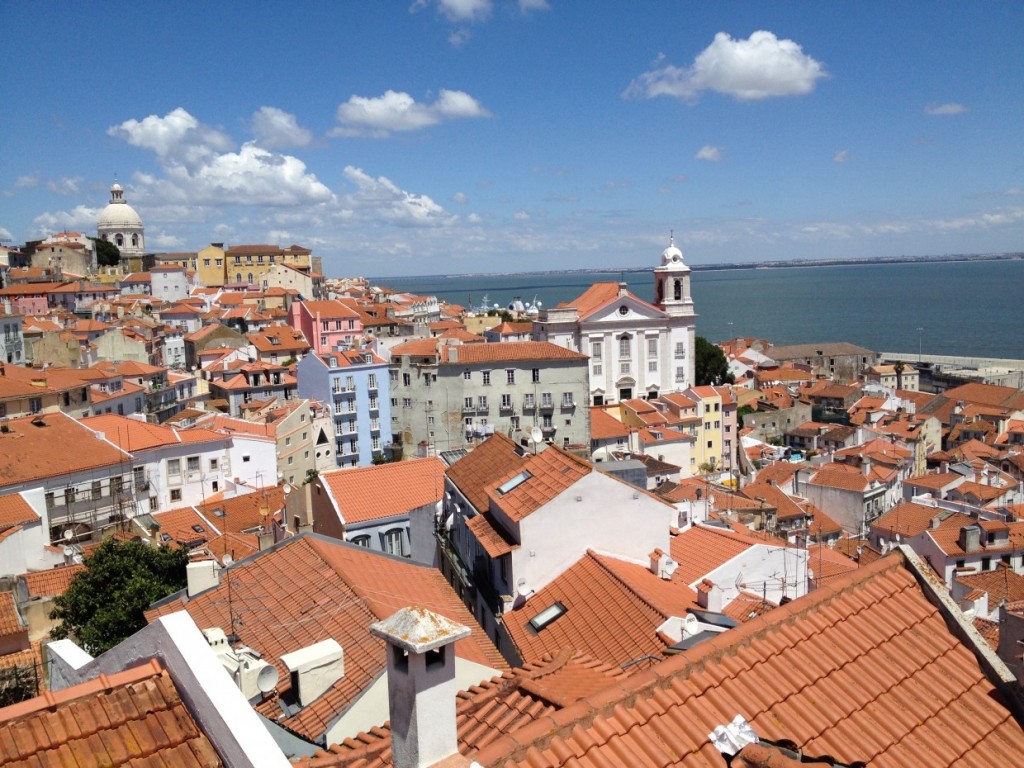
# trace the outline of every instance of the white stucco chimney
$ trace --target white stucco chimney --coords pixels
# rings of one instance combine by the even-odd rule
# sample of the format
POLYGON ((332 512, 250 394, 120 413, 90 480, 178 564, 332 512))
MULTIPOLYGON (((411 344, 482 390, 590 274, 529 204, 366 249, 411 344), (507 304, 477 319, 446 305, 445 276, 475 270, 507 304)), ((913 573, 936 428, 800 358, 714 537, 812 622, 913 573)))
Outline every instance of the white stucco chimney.
POLYGON ((344 676, 344 666, 343 649, 333 638, 328 639, 280 656, 280 660, 290 672, 292 688, 301 706, 305 707, 329 689, 344 676))
POLYGON ((698 605, 702 608, 711 612, 721 613, 723 606, 723 593, 720 587, 716 585, 708 579, 703 579, 697 586, 696 590, 698 601, 698 605))
POLYGON ((188 598, 219 585, 219 573, 220 569, 214 559, 189 562, 186 567, 187 592, 188 598))
POLYGON ((457 753, 455 660, 454 645, 456 641, 469 635, 470 629, 421 607, 406 607, 386 619, 371 626, 371 633, 387 642, 389 705, 394 768, 424 768, 457 753))

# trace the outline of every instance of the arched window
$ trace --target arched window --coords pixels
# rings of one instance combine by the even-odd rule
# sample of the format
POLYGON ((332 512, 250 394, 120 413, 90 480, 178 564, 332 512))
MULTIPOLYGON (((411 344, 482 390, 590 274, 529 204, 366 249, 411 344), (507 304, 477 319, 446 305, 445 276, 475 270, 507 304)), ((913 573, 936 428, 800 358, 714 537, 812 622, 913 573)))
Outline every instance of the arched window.
POLYGON ((251 284, 254 282, 254 277, 252 272, 248 273, 248 283, 251 284))
POLYGON ((124 240, 122 235, 121 234, 117 234, 115 238, 116 244, 118 247, 122 247, 124 244, 124 240))
POLYGON ((138 242, 138 235, 133 233, 132 238, 132 245, 133 247, 137 247, 139 243, 138 242))
POLYGON ((368 548, 370 547, 370 535, 362 535, 361 536, 357 536, 351 539, 351 543, 355 544, 357 546, 368 548))
POLYGON ((674 281, 674 299, 677 301, 681 300, 682 286, 682 281, 678 279, 674 281))
POLYGON ((236 282, 240 284, 242 281, 242 277, 241 273, 236 273, 236 282))

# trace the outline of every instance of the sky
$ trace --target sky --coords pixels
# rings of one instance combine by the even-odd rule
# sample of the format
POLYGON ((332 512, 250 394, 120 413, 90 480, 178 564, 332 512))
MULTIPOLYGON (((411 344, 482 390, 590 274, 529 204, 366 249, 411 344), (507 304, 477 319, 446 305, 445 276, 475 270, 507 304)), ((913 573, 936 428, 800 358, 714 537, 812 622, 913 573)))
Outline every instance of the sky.
POLYGON ((115 179, 144 221, 148 251, 195 251, 209 243, 300 245, 323 257, 327 276, 386 276, 654 266, 672 235, 690 264, 1024 251, 1024 2, 619 2, 611 0, 400 0, 383 2, 139 3, 55 2, 0 3, 0 28, 17 44, 0 71, 0 242, 16 245, 66 229, 93 234, 115 179))

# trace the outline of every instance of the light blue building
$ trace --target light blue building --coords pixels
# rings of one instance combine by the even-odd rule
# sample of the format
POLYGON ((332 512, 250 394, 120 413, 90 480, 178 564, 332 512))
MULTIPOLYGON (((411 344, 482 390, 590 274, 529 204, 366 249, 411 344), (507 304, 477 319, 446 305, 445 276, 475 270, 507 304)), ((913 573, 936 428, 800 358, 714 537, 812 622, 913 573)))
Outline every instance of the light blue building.
POLYGON ((318 400, 329 407, 333 416, 336 461, 339 468, 371 465, 374 457, 390 455, 391 433, 391 418, 388 364, 369 349, 352 349, 320 354, 307 353, 297 365, 298 397, 318 400))

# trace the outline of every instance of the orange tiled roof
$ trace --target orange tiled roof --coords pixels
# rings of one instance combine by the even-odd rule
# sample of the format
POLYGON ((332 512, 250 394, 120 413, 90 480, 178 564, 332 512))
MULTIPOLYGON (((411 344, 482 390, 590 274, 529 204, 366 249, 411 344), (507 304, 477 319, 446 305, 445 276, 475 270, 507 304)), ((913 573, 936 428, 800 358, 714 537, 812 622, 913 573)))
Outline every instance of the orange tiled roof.
MULTIPOLYGON (((469 754, 490 744, 502 735, 576 702, 625 677, 625 673, 617 667, 566 650, 555 654, 547 654, 537 660, 458 694, 456 702, 456 714, 459 749, 462 754, 469 754)), ((392 764, 390 724, 380 726, 318 753, 309 759, 296 761, 297 766, 323 768, 330 766, 357 765, 361 768, 389 768, 392 764)))
POLYGON ((486 488, 499 478, 507 474, 513 468, 518 467, 527 460, 520 455, 514 442, 502 434, 495 433, 472 450, 464 457, 453 464, 446 472, 446 476, 478 511, 485 511, 489 506, 486 488))
POLYGON ((649 655, 659 655, 670 644, 655 631, 670 616, 685 616, 687 607, 696 607, 696 594, 674 575, 671 581, 663 580, 642 565, 627 562, 589 552, 535 594, 526 604, 502 617, 521 657, 528 662, 567 648, 590 655, 608 663, 618 665, 649 655), (529 624, 530 619, 558 601, 567 608, 567 612, 538 633, 529 624))
POLYGON ((593 469, 589 463, 555 446, 551 446, 541 453, 528 458, 521 467, 515 467, 489 485, 486 490, 489 497, 513 521, 521 520, 568 488, 593 469), (529 472, 530 477, 505 493, 500 493, 497 488, 523 471, 529 472))
POLYGON ((0 530, 12 526, 39 521, 39 516, 20 493, 14 493, 0 495, 0 530))
POLYGON ((94 432, 66 414, 59 412, 7 420, 8 431, 0 434, 0 450, 8 459, 0 463, 0 487, 119 464, 129 458, 126 454, 104 441, 98 439, 94 432))
POLYGON ((814 474, 808 482, 814 485, 818 485, 847 491, 862 492, 868 488, 869 480, 858 471, 853 471, 849 468, 832 465, 825 465, 814 474))
POLYGON ((644 755, 645 765, 722 767, 724 758, 709 742, 708 732, 742 714, 760 737, 774 741, 791 740, 807 754, 828 755, 838 762, 919 768, 960 764, 966 756, 981 766, 1014 764, 1024 748, 1024 734, 999 690, 985 674, 971 649, 955 636, 902 559, 893 556, 835 580, 810 594, 736 628, 500 739, 471 756, 480 764, 555 768, 575 756, 585 756, 587 766, 632 764, 634 756, 644 755))
POLYGON ((9 591, 0 591, 0 638, 13 634, 25 631, 25 627, 19 617, 16 606, 13 592, 9 591))
POLYGON ((85 570, 85 566, 78 564, 25 573, 21 577, 25 583, 29 597, 50 597, 60 595, 66 591, 75 575, 85 570))
POLYGON ((222 766, 222 761, 187 709, 169 675, 155 659, 146 664, 0 709, 0 749, 5 765, 45 766, 68 765, 138 766, 145 765, 172 765, 184 768, 222 766))
POLYGON ((568 360, 587 360, 588 356, 548 342, 536 341, 509 342, 457 345, 449 348, 455 351, 455 360, 449 360, 446 354, 441 354, 440 363, 453 365, 475 363, 499 363, 525 361, 568 360))
POLYGON ((1014 603, 1024 600, 1024 575, 1018 574, 1011 568, 1001 566, 996 569, 973 574, 955 575, 955 580, 970 588, 979 590, 989 595, 989 606, 993 607, 1003 601, 1014 603))
POLYGON ((252 529, 265 523, 262 512, 267 509, 271 518, 284 507, 285 499, 285 483, 274 487, 257 489, 245 494, 228 498, 219 497, 210 499, 196 508, 223 533, 237 533, 252 529))
POLYGON ((466 526, 486 552, 493 560, 518 548, 521 546, 510 537, 488 511, 466 519, 466 526))
POLYGON ((196 547, 221 534, 213 523, 202 515, 193 507, 183 507, 151 515, 160 527, 156 535, 157 542, 170 545, 174 543, 190 547, 196 547))
POLYGON ((745 551, 752 545, 767 543, 751 536, 712 526, 695 525, 671 539, 671 558, 680 565, 676 572, 685 584, 689 585, 693 584, 724 563, 745 551))
POLYGON ((320 474, 320 480, 327 486, 340 511, 344 523, 348 525, 397 516, 403 516, 415 509, 438 502, 443 496, 445 465, 439 458, 431 457, 360 468, 337 470, 320 474))
POLYGON ((608 440, 628 437, 629 429, 620 421, 612 416, 603 407, 592 407, 590 411, 591 423, 591 440, 608 440))
POLYGON ((185 602, 173 599, 146 613, 149 620, 185 608, 200 627, 233 626, 226 595, 230 581, 231 608, 240 640, 277 666, 281 674, 277 695, 256 706, 260 713, 310 740, 320 739, 339 714, 349 707, 386 668, 384 642, 370 634, 368 626, 409 605, 420 605, 476 630, 468 637, 455 643, 456 655, 499 671, 508 666, 439 571, 332 539, 302 533, 229 568, 222 576, 220 585, 185 602), (345 675, 328 691, 292 716, 283 716, 280 699, 290 692, 290 676, 279 656, 331 637, 345 648, 345 675))

